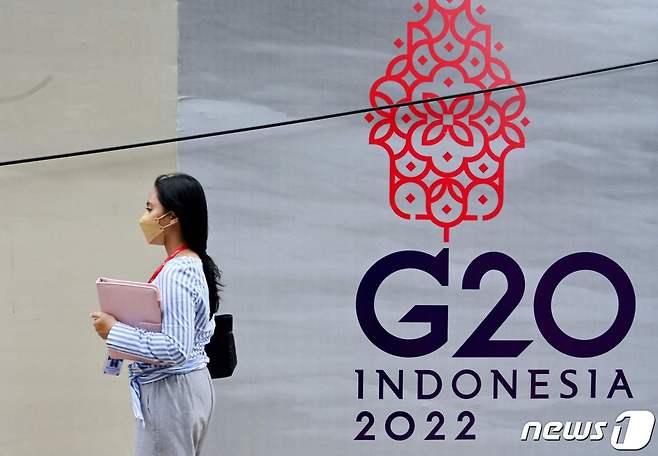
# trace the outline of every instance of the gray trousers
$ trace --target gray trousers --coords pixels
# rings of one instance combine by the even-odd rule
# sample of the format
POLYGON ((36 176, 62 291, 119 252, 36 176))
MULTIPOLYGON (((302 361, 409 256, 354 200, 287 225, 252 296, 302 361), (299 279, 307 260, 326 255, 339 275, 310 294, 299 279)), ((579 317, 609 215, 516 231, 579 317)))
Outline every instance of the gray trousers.
POLYGON ((215 399, 215 395, 211 377, 208 368, 204 368, 183 374, 175 374, 153 382, 140 385, 142 408, 145 427, 135 418, 134 456, 200 456, 212 413, 215 399))

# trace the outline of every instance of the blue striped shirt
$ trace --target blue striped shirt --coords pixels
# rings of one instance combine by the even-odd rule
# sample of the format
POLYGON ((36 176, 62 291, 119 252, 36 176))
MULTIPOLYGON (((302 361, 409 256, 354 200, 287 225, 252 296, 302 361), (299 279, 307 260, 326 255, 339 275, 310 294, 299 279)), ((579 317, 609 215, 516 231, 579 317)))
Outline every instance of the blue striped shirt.
POLYGON ((161 302, 162 325, 161 332, 153 332, 131 326, 119 321, 111 328, 106 340, 107 347, 168 364, 158 365, 140 361, 133 361, 128 366, 130 382, 133 414, 145 426, 142 412, 140 384, 150 383, 173 374, 186 373, 206 367, 209 360, 204 348, 214 333, 215 325, 214 318, 210 319, 209 300, 209 291, 204 273, 201 259, 195 256, 184 256, 178 255, 168 261, 153 281, 158 286, 161 302))

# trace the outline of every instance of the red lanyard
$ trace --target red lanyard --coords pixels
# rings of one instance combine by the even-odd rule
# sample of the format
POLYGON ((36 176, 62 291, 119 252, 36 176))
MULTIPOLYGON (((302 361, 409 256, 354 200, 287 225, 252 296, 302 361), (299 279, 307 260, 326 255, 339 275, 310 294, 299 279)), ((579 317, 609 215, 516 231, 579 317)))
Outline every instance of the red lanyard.
POLYGON ((155 271, 149 280, 148 283, 150 283, 155 279, 166 263, 179 253, 189 247, 185 243, 173 251, 155 271))

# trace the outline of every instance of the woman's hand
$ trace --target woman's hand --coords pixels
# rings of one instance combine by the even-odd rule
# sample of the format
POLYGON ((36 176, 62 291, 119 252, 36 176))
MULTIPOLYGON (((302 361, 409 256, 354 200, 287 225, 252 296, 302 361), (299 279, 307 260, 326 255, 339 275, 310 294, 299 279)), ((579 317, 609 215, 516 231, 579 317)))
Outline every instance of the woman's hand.
POLYGON ((117 321, 113 316, 109 314, 104 312, 99 311, 90 313, 90 317, 92 318, 92 323, 96 331, 101 338, 105 340, 107 337, 111 329, 117 321))

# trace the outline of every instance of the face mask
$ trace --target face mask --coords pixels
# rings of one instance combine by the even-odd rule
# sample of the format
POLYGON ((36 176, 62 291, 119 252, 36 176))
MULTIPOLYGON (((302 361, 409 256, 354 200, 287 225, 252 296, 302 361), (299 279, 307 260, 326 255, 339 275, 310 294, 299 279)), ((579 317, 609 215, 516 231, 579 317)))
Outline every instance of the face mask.
POLYGON ((158 221, 172 211, 170 211, 156 218, 152 218, 147 212, 139 219, 139 225, 143 232, 146 240, 150 244, 164 245, 164 229, 175 223, 173 222, 165 226, 161 226, 158 221))

